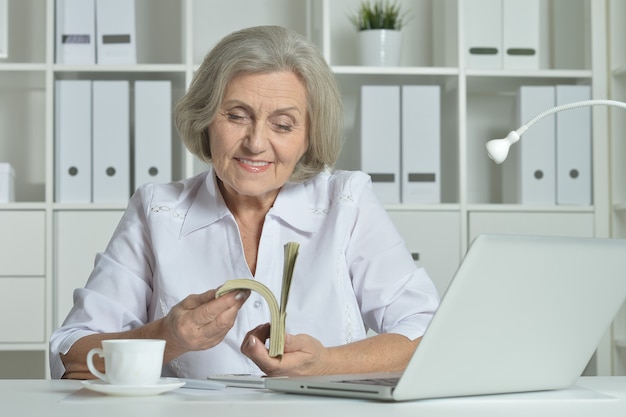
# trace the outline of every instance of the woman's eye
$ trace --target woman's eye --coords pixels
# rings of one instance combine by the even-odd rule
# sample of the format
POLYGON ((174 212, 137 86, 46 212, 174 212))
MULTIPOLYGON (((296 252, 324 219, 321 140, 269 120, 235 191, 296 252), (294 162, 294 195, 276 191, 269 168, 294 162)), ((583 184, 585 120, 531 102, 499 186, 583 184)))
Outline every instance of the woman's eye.
POLYGON ((291 132, 293 128, 292 127, 291 125, 281 124, 277 123, 275 125, 278 130, 285 132, 291 132))
POLYGON ((292 131, 294 127, 294 123, 293 122, 290 118, 284 117, 280 117, 272 120, 270 119, 274 129, 280 132, 290 132, 292 131))
POLYGON ((236 122, 241 122, 239 123, 245 122, 247 118, 246 116, 234 113, 226 113, 225 115, 229 121, 230 120, 236 122))

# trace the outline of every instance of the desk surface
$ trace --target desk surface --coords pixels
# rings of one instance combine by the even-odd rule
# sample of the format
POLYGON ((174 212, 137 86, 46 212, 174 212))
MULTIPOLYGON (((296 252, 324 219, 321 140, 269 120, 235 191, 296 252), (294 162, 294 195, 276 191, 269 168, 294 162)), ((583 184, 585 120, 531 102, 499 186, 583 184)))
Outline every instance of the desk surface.
POLYGON ((117 397, 100 394, 84 389, 80 381, 52 380, 0 380, 0 412, 5 416, 95 417, 106 416, 124 417, 129 416, 169 417, 181 415, 188 416, 260 416, 267 415, 297 417, 332 415, 359 416, 418 416, 422 417, 439 416, 487 417, 492 416, 559 416, 626 417, 626 377, 583 377, 572 389, 561 391, 471 397, 392 403, 284 394, 261 390, 238 388, 228 388, 222 391, 213 391, 182 389, 150 397, 117 397))

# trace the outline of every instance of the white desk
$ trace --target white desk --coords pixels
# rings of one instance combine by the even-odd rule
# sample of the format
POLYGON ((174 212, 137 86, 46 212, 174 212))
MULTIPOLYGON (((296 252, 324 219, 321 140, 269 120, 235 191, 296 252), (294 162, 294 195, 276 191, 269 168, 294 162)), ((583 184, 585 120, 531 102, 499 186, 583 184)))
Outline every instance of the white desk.
POLYGON ((283 394, 260 390, 232 388, 222 391, 203 391, 182 389, 151 397, 116 397, 99 394, 84 389, 79 381, 39 380, 0 380, 0 415, 5 416, 95 417, 106 416, 124 417, 195 416, 259 417, 270 415, 296 417, 357 416, 361 417, 374 416, 378 417, 409 416, 429 417, 433 416, 494 417, 520 416, 597 417, 626 417, 626 377, 587 377, 581 378, 574 388, 565 391, 515 394, 391 403, 283 394))

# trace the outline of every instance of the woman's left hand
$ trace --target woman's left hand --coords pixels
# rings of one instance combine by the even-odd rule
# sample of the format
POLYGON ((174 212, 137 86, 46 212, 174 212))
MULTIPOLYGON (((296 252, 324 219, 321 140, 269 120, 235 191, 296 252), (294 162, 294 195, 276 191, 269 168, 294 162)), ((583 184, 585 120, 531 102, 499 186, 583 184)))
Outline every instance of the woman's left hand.
POLYGON ((241 346, 241 351, 255 363, 267 376, 290 376, 317 375, 330 373, 328 368, 330 351, 321 344, 317 339, 305 334, 294 335, 286 334, 285 339, 284 353, 282 357, 271 358, 264 342, 270 337, 270 323, 265 323, 248 332, 241 346))

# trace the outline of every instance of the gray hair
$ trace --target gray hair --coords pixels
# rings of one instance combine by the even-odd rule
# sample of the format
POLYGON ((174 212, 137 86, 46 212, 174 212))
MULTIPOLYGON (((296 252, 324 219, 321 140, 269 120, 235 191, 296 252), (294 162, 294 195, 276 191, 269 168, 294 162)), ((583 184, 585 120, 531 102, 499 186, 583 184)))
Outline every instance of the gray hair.
POLYGON ((205 57, 197 71, 186 94, 177 103, 174 117, 175 123, 185 145, 190 152, 206 162, 211 162, 208 127, 218 112, 227 85, 236 75, 244 73, 267 73, 279 71, 291 71, 300 78, 306 88, 308 121, 308 148, 291 175, 290 182, 301 182, 311 178, 326 168, 334 165, 341 149, 343 138, 343 108, 339 91, 333 72, 316 46, 294 31, 278 26, 257 26, 234 32, 223 38, 205 57))

